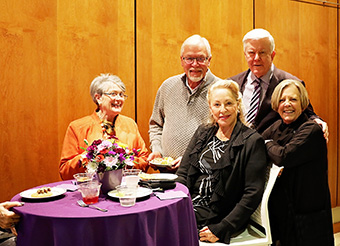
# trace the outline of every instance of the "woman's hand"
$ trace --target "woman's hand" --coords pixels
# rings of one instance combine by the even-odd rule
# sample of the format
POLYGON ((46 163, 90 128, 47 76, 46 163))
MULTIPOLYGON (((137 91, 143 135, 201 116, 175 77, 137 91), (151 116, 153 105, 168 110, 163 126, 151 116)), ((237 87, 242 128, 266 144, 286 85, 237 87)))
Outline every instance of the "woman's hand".
POLYGON ((214 243, 220 239, 217 237, 211 232, 207 226, 205 226, 205 227, 201 229, 199 234, 200 240, 201 241, 207 241, 213 243, 214 243))
POLYGON ((0 227, 4 229, 11 229, 12 232, 16 237, 17 235, 14 225, 19 222, 20 218, 20 216, 9 210, 11 207, 18 206, 22 206, 23 204, 24 203, 16 202, 2 202, 4 203, 0 203, 0 227))

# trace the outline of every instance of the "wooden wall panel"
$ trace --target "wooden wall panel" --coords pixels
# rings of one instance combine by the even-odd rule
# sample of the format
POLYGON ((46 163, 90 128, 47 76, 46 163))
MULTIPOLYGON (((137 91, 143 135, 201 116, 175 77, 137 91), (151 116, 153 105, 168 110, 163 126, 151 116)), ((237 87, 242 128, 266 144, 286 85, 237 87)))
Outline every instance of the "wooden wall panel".
POLYGON ((61 0, 49 1, 29 0, 24 2, 16 0, 1 1, 0 26, 1 69, 0 78, 2 99, 1 106, 0 132, 1 152, 0 168, 2 176, 0 180, 0 201, 11 198, 15 194, 22 190, 38 185, 59 180, 58 168, 61 148, 67 125, 75 119, 92 113, 95 107, 89 94, 89 86, 94 77, 102 73, 109 73, 117 74, 126 84, 129 96, 122 113, 133 118, 135 114, 134 47, 134 1, 86 0, 71 1, 61 0))
POLYGON ((43 1, 29 0, 25 1, 13 0, 2 0, 0 4, 1 11, 0 16, 0 88, 1 96, 0 119, 0 201, 9 199, 15 194, 24 189, 54 180, 58 178, 56 163, 58 156, 58 144, 56 123, 58 118, 55 113, 57 106, 57 86, 56 53, 57 49, 56 28, 56 1, 43 1))
POLYGON ((330 134, 328 146, 329 174, 329 181, 332 198, 332 206, 339 205, 337 172, 338 168, 337 159, 337 153, 339 149, 337 141, 337 137, 339 129, 337 122, 338 105, 336 104, 337 100, 337 42, 337 10, 334 8, 325 7, 321 5, 294 1, 268 0, 264 1, 256 1, 255 10, 255 27, 267 29, 273 36, 276 42, 276 56, 273 63, 278 67, 291 73, 304 80, 313 106, 316 113, 328 123, 330 134))
MULTIPOLYGON (((337 156, 337 168, 338 166, 337 173, 337 188, 338 186, 337 193, 337 206, 340 207, 340 77, 339 79, 340 71, 340 38, 339 40, 340 34, 340 18, 338 18, 338 27, 337 32, 338 36, 337 45, 337 81, 333 83, 335 83, 337 87, 337 91, 336 89, 337 94, 336 103, 333 104, 337 106, 337 156)), ((338 17, 339 15, 339 9, 338 11, 338 17)), ((338 229, 339 227, 340 229, 340 223, 339 225, 338 229)), ((339 4, 339 0, 337 1, 339 4)), ((337 231, 340 232, 340 230, 337 231)), ((339 217, 340 219, 340 214, 339 217)))
POLYGON ((61 148, 65 132, 68 125, 72 120, 91 114, 96 107, 89 93, 90 82, 97 76, 102 73, 110 73, 118 75, 126 85, 129 97, 125 102, 122 114, 135 118, 135 99, 134 95, 135 91, 134 70, 135 65, 134 60, 134 0, 121 0, 117 1, 105 0, 75 0, 71 1, 67 0, 58 0, 58 65, 57 69, 58 73, 58 98, 59 154, 61 148))
POLYGON ((246 64, 243 60, 242 43, 242 38, 245 32, 252 28, 252 4, 248 1, 216 1, 198 0, 184 1, 179 0, 173 1, 164 1, 138 0, 136 4, 137 16, 137 32, 136 36, 137 50, 137 103, 136 107, 137 113, 137 121, 142 135, 145 141, 149 143, 148 128, 149 130, 148 122, 152 112, 155 97, 158 89, 162 82, 169 77, 183 72, 180 62, 180 48, 185 39, 194 34, 199 34, 207 39, 210 43, 212 51, 211 69, 214 74, 222 78, 226 78, 240 72, 246 68, 246 64))

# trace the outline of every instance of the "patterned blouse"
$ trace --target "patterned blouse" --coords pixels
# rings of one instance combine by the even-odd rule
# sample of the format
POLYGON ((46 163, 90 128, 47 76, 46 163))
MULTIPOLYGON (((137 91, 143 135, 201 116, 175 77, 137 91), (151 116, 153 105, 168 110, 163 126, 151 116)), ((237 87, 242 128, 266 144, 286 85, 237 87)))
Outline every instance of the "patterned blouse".
POLYGON ((215 135, 212 140, 207 145, 203 150, 199 158, 199 163, 201 175, 199 179, 200 179, 200 184, 198 190, 198 195, 193 198, 193 206, 200 206, 209 207, 209 203, 211 199, 215 186, 217 183, 220 176, 220 171, 222 167, 219 169, 218 167, 214 166, 226 150, 229 140, 225 141, 222 141, 218 138, 215 135))

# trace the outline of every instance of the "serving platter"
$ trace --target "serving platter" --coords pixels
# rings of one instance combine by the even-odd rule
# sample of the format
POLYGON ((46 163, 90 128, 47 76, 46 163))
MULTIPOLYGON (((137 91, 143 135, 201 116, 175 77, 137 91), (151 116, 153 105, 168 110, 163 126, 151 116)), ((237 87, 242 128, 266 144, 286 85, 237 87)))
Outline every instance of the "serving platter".
POLYGON ((163 158, 156 158, 150 161, 149 163, 157 167, 171 167, 172 165, 172 161, 173 163, 174 159, 170 157, 165 157, 163 158))
POLYGON ((23 198, 27 199, 40 200, 54 198, 58 197, 66 193, 66 189, 58 187, 50 187, 51 191, 50 190, 51 195, 45 196, 31 196, 34 194, 38 191, 39 188, 32 189, 26 190, 20 193, 20 196, 23 198))
MULTIPOLYGON (((151 195, 152 193, 152 189, 144 187, 138 187, 137 194, 136 198, 138 199, 139 198, 145 198, 151 195)), ((108 192, 108 196, 112 197, 113 198, 119 199, 119 196, 117 190, 112 190, 108 192)))
POLYGON ((150 165, 151 164, 157 167, 165 167, 163 168, 167 167, 171 167, 173 165, 170 163, 164 164, 150 161, 150 165))

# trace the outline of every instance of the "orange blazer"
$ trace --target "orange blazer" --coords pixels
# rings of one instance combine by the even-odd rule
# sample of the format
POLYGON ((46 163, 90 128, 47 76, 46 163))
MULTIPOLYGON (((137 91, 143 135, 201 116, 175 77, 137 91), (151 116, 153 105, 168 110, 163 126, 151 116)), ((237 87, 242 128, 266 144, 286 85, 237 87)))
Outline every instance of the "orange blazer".
MULTIPOLYGON (((95 111, 93 114, 76 120, 70 123, 67 129, 62 149, 59 169, 60 175, 63 180, 68 179, 73 179, 73 175, 80 172, 85 172, 85 168, 79 165, 79 161, 84 151, 81 147, 85 148, 87 147, 83 139, 87 139, 89 144, 98 139, 102 139, 102 132, 101 121, 95 111)), ((149 154, 144 141, 140 134, 138 127, 134 120, 124 115, 118 115, 115 124, 115 128, 116 136, 121 143, 127 144, 131 151, 134 147, 136 150, 140 149, 140 151, 135 159, 137 163, 134 167, 146 172, 148 168, 148 164, 146 160, 149 154)))

